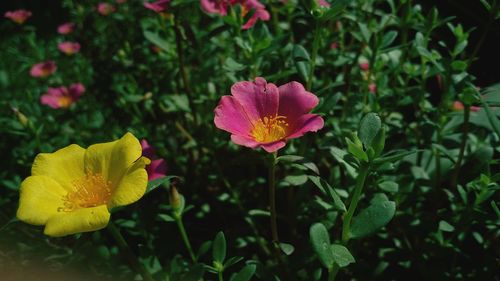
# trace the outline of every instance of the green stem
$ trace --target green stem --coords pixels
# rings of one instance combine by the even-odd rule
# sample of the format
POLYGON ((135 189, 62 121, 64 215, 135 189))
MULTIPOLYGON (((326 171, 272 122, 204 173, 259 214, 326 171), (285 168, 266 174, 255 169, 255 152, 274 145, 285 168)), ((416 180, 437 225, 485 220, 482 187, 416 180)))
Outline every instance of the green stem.
POLYGON ((279 241, 277 227, 276 201, 275 180, 275 172, 276 164, 277 152, 273 152, 271 157, 269 169, 269 178, 268 182, 269 186, 269 199, 271 223, 272 241, 274 245, 279 245, 279 241))
POLYGON ((339 270, 340 269, 338 265, 336 264, 338 263, 334 263, 331 269, 329 270, 328 281, 334 281, 339 270))
POLYGON ((458 158, 456 163, 455 164, 453 175, 451 181, 451 186, 456 188, 459 173, 460 171, 461 165, 464 155, 467 142, 470 113, 470 105, 466 105, 464 109, 464 122, 463 126, 461 143, 458 158))
POLYGON ((220 271, 218 273, 218 279, 219 281, 223 281, 223 273, 224 272, 220 271))
POLYGON ((110 221, 107 228, 114 238, 117 243, 120 250, 127 260, 132 268, 134 270, 140 274, 145 281, 154 281, 154 280, 147 270, 140 264, 137 258, 129 246, 117 227, 110 221))
POLYGON ((320 40, 321 39, 319 35, 320 31, 320 25, 319 21, 316 21, 315 26, 314 36, 313 43, 313 47, 311 56, 310 67, 309 76, 307 82, 307 90, 311 91, 314 74, 315 67, 317 54, 318 52, 320 40))
POLYGON ((369 172, 369 164, 361 164, 358 176, 356 180, 356 184, 354 192, 347 212, 345 216, 343 221, 342 238, 342 242, 345 246, 351 237, 349 237, 350 231, 351 219, 352 219, 364 187, 366 178, 369 172))
POLYGON ((195 255, 190 242, 186 231, 182 220, 182 215, 174 214, 174 217, 176 221, 178 227, 184 243, 187 249, 191 259, 193 263, 197 263, 197 259, 195 255))

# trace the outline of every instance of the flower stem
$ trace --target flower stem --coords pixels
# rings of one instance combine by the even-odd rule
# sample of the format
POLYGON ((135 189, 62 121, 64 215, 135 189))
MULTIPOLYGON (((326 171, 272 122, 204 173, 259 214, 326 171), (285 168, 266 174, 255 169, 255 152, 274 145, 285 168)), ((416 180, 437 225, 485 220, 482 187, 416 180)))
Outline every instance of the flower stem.
POLYGON ((174 217, 176 221, 178 227, 184 243, 187 249, 191 259, 193 263, 197 263, 197 259, 194 253, 191 245, 186 231, 182 220, 182 215, 174 214, 174 217))
POLYGON ((307 90, 311 91, 314 74, 315 67, 317 54, 318 52, 320 40, 320 29, 321 27, 319 21, 316 21, 315 26, 314 36, 313 43, 313 47, 311 56, 310 67, 309 76, 307 80, 307 90))
POLYGON ((451 181, 451 185, 452 187, 456 187, 458 179, 458 176, 460 172, 461 164, 463 159, 466 146, 467 143, 468 131, 470 115, 470 105, 466 105, 464 109, 464 119, 461 143, 458 158, 454 168, 453 175, 451 181))
POLYGON ((133 270, 139 273, 145 281, 155 281, 150 274, 139 262, 137 258, 129 246, 117 227, 110 221, 107 228, 111 234, 114 238, 121 252, 125 257, 129 263, 133 270))
POLYGON ((219 281, 223 281, 223 273, 224 272, 220 271, 218 273, 218 279, 219 281))
POLYGON ((345 216, 343 221, 342 236, 342 242, 345 246, 349 240, 351 220, 353 216, 360 198, 362 191, 364 187, 366 178, 369 172, 369 165, 365 164, 361 164, 358 176, 356 180, 356 184, 354 192, 347 212, 345 216))
POLYGON ((328 277, 328 281, 334 281, 339 270, 339 265, 338 267, 337 263, 334 263, 332 267, 330 268, 328 277))
POLYGON ((276 196, 275 183, 275 170, 276 164, 277 152, 274 152, 270 158, 269 173, 269 177, 268 181, 269 187, 269 199, 270 213, 271 223, 272 241, 275 247, 279 244, 279 240, 277 227, 276 200, 275 201, 276 196))

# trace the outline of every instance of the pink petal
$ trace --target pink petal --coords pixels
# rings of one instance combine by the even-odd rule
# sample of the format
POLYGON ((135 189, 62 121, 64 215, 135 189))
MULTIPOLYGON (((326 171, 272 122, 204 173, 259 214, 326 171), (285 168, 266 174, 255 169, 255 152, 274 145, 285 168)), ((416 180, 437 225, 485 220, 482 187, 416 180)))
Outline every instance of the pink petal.
POLYGON ((68 90, 69 90, 69 94, 74 100, 78 100, 83 94, 85 92, 85 88, 83 84, 79 83, 75 83, 71 85, 70 86, 68 90))
POLYGON ((275 142, 271 143, 263 144, 260 146, 267 152, 271 153, 276 151, 282 148, 286 145, 286 142, 282 140, 280 141, 275 142))
POLYGON ((274 84, 265 82, 267 81, 263 78, 257 77, 254 82, 246 81, 236 83, 231 88, 231 92, 234 97, 244 109, 251 122, 258 120, 261 118, 276 115, 278 111, 278 95, 279 97, 278 88, 274 84))
POLYGON ((163 177, 166 175, 167 166, 166 165, 166 161, 163 159, 155 159, 157 160, 152 160, 150 166, 149 164, 146 168, 148 175, 148 180, 153 180, 158 178, 163 177))
POLYGON ((252 138, 240 135, 233 135, 235 134, 231 135, 231 139, 235 144, 240 145, 254 149, 258 147, 261 144, 252 139, 252 138))
POLYGON ((142 139, 140 142, 142 149, 142 155, 150 159, 151 160, 156 157, 155 151, 153 147, 149 145, 149 144, 146 139, 142 139))
POLYGON ((224 1, 214 0, 202 0, 200 1, 202 9, 207 13, 216 14, 223 16, 227 14, 227 5, 224 1))
POLYGON ((248 135, 252 128, 252 124, 249 118, 246 114, 245 110, 242 106, 234 97, 230 96, 223 96, 215 110, 214 109, 215 115, 214 122, 217 128, 224 130, 233 134, 242 135, 248 135))
POLYGON ((289 123, 293 123, 299 118, 303 115, 309 113, 319 102, 317 96, 305 90, 302 84, 298 82, 293 81, 279 87, 279 106, 278 115, 282 116, 286 116, 289 123))
POLYGON ((286 139, 292 139, 297 138, 302 136, 308 132, 315 132, 323 128, 324 124, 324 120, 319 115, 313 114, 305 114, 298 119, 293 123, 290 124, 292 134, 288 135, 286 139))
POLYGON ((53 95, 47 94, 40 96, 40 103, 46 105, 50 106, 50 107, 55 109, 60 108, 59 99, 59 97, 53 95))
POLYGON ((265 21, 269 20, 270 18, 270 16, 268 12, 264 9, 256 9, 256 10, 249 20, 242 26, 242 29, 246 30, 251 28, 254 26, 258 19, 265 21))

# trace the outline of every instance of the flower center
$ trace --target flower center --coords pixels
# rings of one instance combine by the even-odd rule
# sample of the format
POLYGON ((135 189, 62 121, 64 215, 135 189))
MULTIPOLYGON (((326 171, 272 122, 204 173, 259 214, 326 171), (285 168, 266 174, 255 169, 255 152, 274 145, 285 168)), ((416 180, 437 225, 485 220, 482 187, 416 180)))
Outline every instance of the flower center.
POLYGON ((63 197, 64 207, 59 208, 58 211, 70 212, 80 208, 89 208, 107 204, 111 196, 111 182, 106 182, 103 176, 99 174, 87 174, 84 178, 75 181, 73 185, 75 189, 63 197))
POLYGON ((266 143, 273 142, 282 139, 286 136, 288 124, 285 116, 280 116, 276 115, 274 116, 270 116, 261 118, 257 122, 253 124, 254 128, 252 129, 251 134, 257 142, 266 143))
POLYGON ((65 108, 69 107, 73 102, 73 99, 69 96, 61 96, 60 98, 59 96, 58 102, 59 106, 65 108))

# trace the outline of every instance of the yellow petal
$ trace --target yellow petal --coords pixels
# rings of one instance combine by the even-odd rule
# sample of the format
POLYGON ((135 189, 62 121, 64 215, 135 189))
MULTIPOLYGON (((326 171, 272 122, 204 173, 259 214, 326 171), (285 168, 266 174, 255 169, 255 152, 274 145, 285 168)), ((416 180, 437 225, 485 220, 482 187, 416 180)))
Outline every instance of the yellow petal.
POLYGON ((20 194, 19 207, 17 211, 17 218, 20 220, 30 224, 39 225, 44 225, 51 216, 58 214, 58 208, 64 205, 62 199, 68 192, 56 181, 46 176, 30 176, 21 183, 20 194))
POLYGON ((134 137, 131 133, 126 133, 121 139, 111 142, 91 145, 85 152, 85 171, 95 174, 101 174, 105 180, 111 182, 111 189, 114 190, 133 163, 141 157, 142 149, 138 139, 134 137))
POLYGON ((46 224, 44 232, 47 236, 59 237, 77 233, 94 231, 106 227, 111 217, 106 205, 102 205, 97 207, 77 209, 71 212, 61 212, 56 215, 50 217, 46 224))
POLYGON ((145 166, 150 164, 150 160, 146 157, 142 157, 133 164, 129 169, 116 188, 113 193, 109 204, 110 208, 118 206, 122 206, 130 204, 140 199, 144 194, 146 190, 148 182, 148 175, 145 166))
POLYGON ((75 144, 72 144, 53 153, 41 153, 36 156, 32 168, 32 176, 46 176, 51 178, 58 182, 62 187, 69 191, 74 189, 73 183, 77 179, 85 177, 84 162, 85 149, 75 144))

